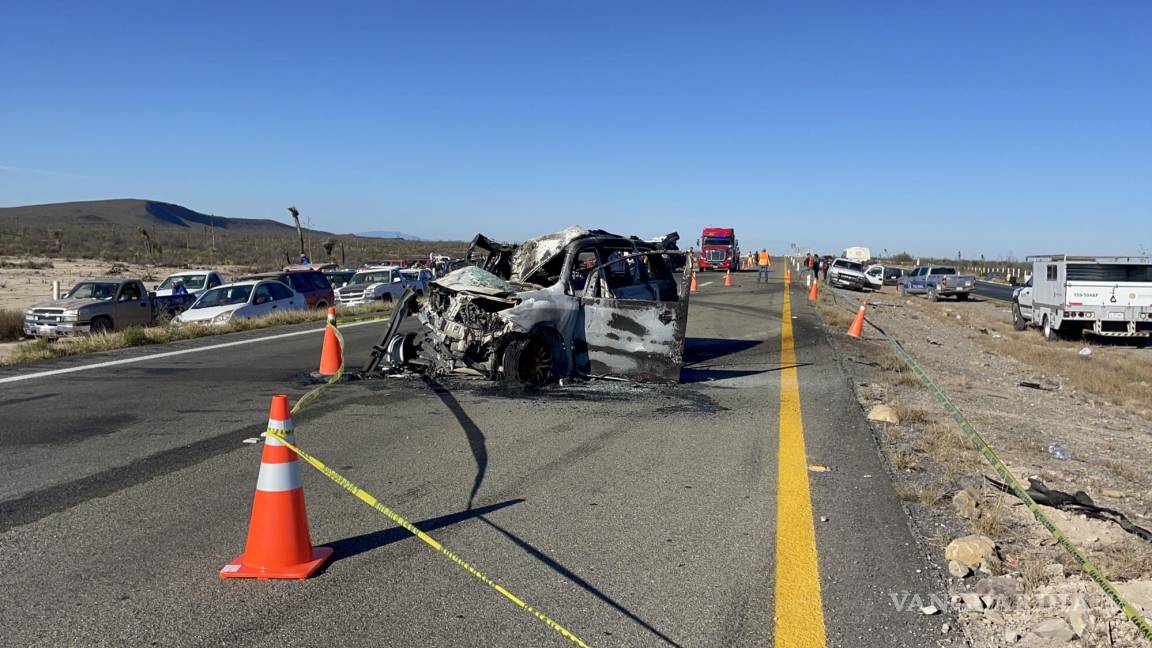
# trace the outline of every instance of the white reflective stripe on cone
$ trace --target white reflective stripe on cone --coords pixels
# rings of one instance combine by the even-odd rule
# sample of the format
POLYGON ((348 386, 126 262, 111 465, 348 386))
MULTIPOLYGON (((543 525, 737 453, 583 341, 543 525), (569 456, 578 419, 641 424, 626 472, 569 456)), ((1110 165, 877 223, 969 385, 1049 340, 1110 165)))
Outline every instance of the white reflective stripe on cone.
MULTIPOLYGON (((263 435, 266 440, 266 445, 277 446, 284 446, 284 444, 279 437, 265 433, 263 435)), ((283 438, 290 443, 295 444, 294 435, 290 433, 283 438)))
POLYGON ((257 490, 268 492, 280 492, 293 490, 301 487, 299 465, 297 461, 282 463, 262 463, 258 477, 257 490))
POLYGON ((269 419, 267 427, 270 428, 280 430, 292 430, 294 426, 291 420, 284 421, 269 419))

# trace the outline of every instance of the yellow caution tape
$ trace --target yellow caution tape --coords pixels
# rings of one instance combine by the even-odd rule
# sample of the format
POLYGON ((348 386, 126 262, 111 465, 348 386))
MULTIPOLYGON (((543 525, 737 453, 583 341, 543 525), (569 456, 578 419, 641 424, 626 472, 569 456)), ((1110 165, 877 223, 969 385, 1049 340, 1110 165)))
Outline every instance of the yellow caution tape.
MULTIPOLYGON (((1072 543, 1032 498, 1023 484, 1015 477, 985 440, 919 364, 894 337, 866 318, 866 322, 886 339, 901 359, 913 372, 936 400, 972 441, 998 474, 1041 524, 1049 531, 1052 536, 1121 610, 1125 616, 1137 626, 1146 639, 1152 640, 1152 626, 1124 597, 1076 545, 1072 543)), ((834 293, 829 293, 835 301, 840 301, 834 293)), ((860 306, 854 303, 851 310, 855 310, 860 306)), ((852 300, 842 300, 851 304, 852 300)))
MULTIPOLYGON (((316 458, 303 451, 286 439, 287 431, 269 428, 264 435, 275 437, 307 463, 362 501, 387 517, 482 582, 544 623, 558 633, 582 648, 589 648, 587 644, 553 619, 526 603, 477 569, 397 513, 316 458)), ((336 326, 329 324, 336 336, 341 352, 341 364, 337 371, 328 381, 308 392, 297 401, 291 412, 295 414, 320 396, 324 390, 336 383, 342 378, 344 371, 344 339, 336 326)))
POLYGON ((306 462, 359 499, 387 517, 482 582, 490 587, 515 604, 530 613, 562 636, 583 648, 589 648, 585 643, 553 619, 528 604, 491 579, 413 524, 316 458, 303 451, 286 439, 287 431, 270 428, 265 432, 269 436, 274 436, 306 462))

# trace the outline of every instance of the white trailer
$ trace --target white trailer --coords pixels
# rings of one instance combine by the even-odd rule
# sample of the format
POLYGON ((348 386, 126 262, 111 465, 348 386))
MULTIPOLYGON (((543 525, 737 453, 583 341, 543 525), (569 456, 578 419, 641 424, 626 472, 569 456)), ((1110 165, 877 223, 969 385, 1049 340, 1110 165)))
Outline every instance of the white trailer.
POLYGON ((1013 299, 1013 324, 1018 331, 1030 325, 1041 328, 1046 339, 1079 337, 1084 334, 1113 337, 1147 338, 1152 336, 1152 257, 1101 257, 1049 255, 1027 257, 1033 264, 1033 275, 1024 287, 1016 289, 1013 299))
POLYGON ((841 256, 843 258, 863 264, 871 259, 871 253, 869 248, 857 246, 855 247, 849 247, 844 250, 841 256))

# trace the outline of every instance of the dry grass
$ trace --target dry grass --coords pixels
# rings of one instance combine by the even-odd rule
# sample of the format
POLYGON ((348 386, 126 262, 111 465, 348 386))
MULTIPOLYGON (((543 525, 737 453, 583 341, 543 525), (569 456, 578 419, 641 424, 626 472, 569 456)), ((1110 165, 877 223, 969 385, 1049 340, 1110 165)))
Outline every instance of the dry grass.
POLYGON ((913 454, 904 450, 898 449, 890 454, 891 465, 894 470, 899 471, 912 469, 916 467, 916 462, 913 454))
POLYGON ((826 303, 820 302, 817 307, 823 322, 829 327, 846 330, 853 320, 853 316, 840 307, 826 303))
POLYGON ((1146 545, 1142 545, 1137 549, 1134 545, 1141 542, 1134 537, 1128 541, 1106 545, 1097 550, 1093 550, 1090 557, 1096 565, 1107 578, 1120 580, 1135 579, 1147 579, 1152 577, 1152 552, 1147 551, 1146 545))
MULTIPOLYGON (((133 327, 120 331, 88 335, 54 341, 37 339, 18 346, 8 359, 8 363, 23 363, 50 358, 113 350, 131 347, 159 344, 220 334, 314 321, 322 321, 327 317, 324 310, 285 311, 262 318, 235 321, 224 325, 200 325, 133 327)), ((343 310, 339 313, 341 319, 377 316, 391 311, 391 304, 379 304, 343 310)))
POLYGON ((21 338, 23 327, 24 315, 22 311, 10 309, 0 309, 0 342, 9 342, 18 340, 21 338))
POLYGON ((908 405, 901 401, 895 401, 891 407, 902 425, 912 425, 929 423, 930 419, 929 414, 923 410, 908 405))
POLYGON ((52 261, 45 261, 30 259, 25 259, 17 261, 0 260, 0 269, 50 269, 54 267, 52 261))
POLYGON ((1112 457, 1105 457, 1100 460, 1100 464, 1117 476, 1130 482, 1143 486, 1147 485, 1146 473, 1141 470, 1131 463, 1127 463, 1122 460, 1112 457))
POLYGON ((907 483, 902 483, 897 486, 897 494, 902 500, 918 503, 930 507, 939 507, 945 501, 948 490, 947 484, 937 481, 931 481, 917 486, 907 483))
POLYGON ((992 538, 1003 538, 1009 527, 1005 518, 1005 493, 997 492, 996 499, 991 506, 985 504, 980 510, 980 514, 974 522, 975 529, 985 535, 992 538))
MULTIPOLYGON (((977 344, 999 355, 1005 355, 1029 366, 1036 372, 1057 380, 1061 384, 1100 397, 1110 404, 1120 406, 1137 415, 1152 417, 1152 379, 1152 354, 1142 353, 1126 346, 1104 346, 1093 344, 1091 338, 1083 340, 1046 342, 1036 330, 1014 331, 1007 319, 992 319, 982 311, 974 309, 964 312, 962 324, 977 330, 982 329, 1000 334, 1000 338, 981 334, 974 337, 977 344), (1092 347, 1092 356, 1081 358, 1077 353, 1086 346, 1092 347)), ((926 308, 925 311, 935 317, 955 320, 955 313, 947 315, 940 309, 926 308)))

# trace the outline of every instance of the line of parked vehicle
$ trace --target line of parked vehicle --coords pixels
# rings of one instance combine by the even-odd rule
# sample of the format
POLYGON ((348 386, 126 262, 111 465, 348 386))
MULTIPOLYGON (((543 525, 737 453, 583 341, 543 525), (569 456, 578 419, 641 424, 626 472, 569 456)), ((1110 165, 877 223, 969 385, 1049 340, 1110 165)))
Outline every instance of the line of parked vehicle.
MULTIPOLYGON (((1136 339, 1145 343, 1152 339, 1152 257, 1044 255, 1027 257, 1033 266, 1033 272, 1024 285, 1014 288, 1012 299, 1012 324, 1019 332, 1029 327, 1039 328, 1046 340, 1077 339, 1087 336, 1136 339)), ((862 263, 845 258, 826 258, 826 282, 838 287, 879 290, 883 285, 895 284, 902 296, 922 294, 932 301, 951 296, 960 301, 967 301, 977 286, 976 276, 959 274, 954 267, 939 265, 918 266, 911 270, 879 265, 864 267, 862 263)))
POLYGON ((884 285, 894 285, 902 296, 922 294, 933 302, 948 296, 962 301, 967 300, 976 287, 976 277, 971 275, 960 275, 954 267, 937 265, 918 266, 910 271, 900 267, 877 264, 867 265, 863 262, 843 257, 837 258, 826 257, 822 259, 826 282, 833 286, 863 291, 867 290, 880 291, 884 285))
POLYGON ((430 269, 369 265, 355 270, 337 268, 330 264, 286 266, 280 271, 244 275, 229 284, 218 271, 208 269, 179 272, 168 276, 150 292, 139 278, 100 277, 79 281, 62 298, 33 305, 25 310, 23 332, 26 337, 59 338, 90 333, 121 330, 133 326, 152 326, 168 321, 177 325, 189 323, 221 325, 234 320, 255 318, 285 311, 326 308, 333 305, 349 307, 396 300, 408 288, 422 296, 435 276, 430 269))

